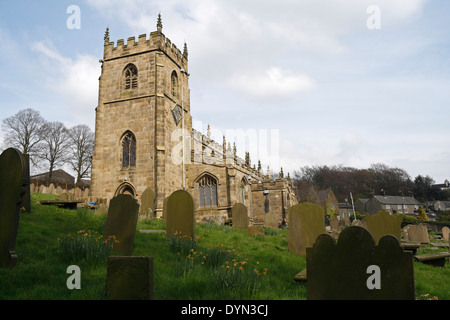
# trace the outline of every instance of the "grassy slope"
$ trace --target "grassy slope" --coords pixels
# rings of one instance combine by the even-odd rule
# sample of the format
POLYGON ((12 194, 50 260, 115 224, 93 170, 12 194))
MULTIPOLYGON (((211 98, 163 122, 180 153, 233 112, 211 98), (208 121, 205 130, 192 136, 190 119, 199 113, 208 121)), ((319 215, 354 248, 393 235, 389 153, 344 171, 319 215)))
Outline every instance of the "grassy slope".
MULTIPOLYGON (((214 270, 197 262, 186 267, 184 256, 170 250, 165 233, 144 234, 137 231, 135 239, 134 256, 152 256, 154 260, 154 285, 155 299, 230 299, 243 298, 275 300, 306 299, 306 285, 293 282, 292 277, 306 266, 305 258, 291 254, 287 249, 287 231, 277 231, 273 235, 259 236, 247 236, 245 231, 224 227, 198 224, 196 228, 196 234, 198 249, 205 251, 211 246, 223 246, 231 248, 238 252, 237 261, 248 259, 247 269, 257 268, 260 272, 267 268, 267 274, 260 277, 258 290, 253 295, 217 290, 217 283, 214 279, 214 270)), ((57 238, 81 230, 94 230, 102 232, 104 226, 105 216, 81 215, 77 212, 33 203, 32 213, 21 213, 16 249, 19 259, 16 267, 11 270, 0 269, 0 299, 105 299, 106 261, 95 267, 78 262, 81 269, 81 290, 69 290, 66 286, 68 264, 61 260, 57 238)), ((450 300, 450 267, 448 262, 445 268, 437 268, 414 262, 416 296, 427 294, 431 297, 436 296, 442 300, 450 300)), ((138 229, 160 229, 165 227, 159 222, 139 222, 138 229)), ((34 201, 49 197, 42 195, 33 195, 34 201)))

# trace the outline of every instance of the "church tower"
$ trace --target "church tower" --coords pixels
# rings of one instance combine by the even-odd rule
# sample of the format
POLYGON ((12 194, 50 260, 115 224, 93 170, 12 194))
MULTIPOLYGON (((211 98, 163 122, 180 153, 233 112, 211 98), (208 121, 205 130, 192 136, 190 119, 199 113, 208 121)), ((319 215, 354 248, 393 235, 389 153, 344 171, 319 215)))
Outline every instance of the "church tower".
POLYGON ((145 34, 139 36, 137 42, 134 37, 128 38, 126 45, 122 39, 115 44, 109 40, 109 28, 105 33, 101 75, 99 79, 99 90, 98 105, 96 109, 95 136, 95 149, 92 161, 92 174, 91 197, 95 199, 110 199, 118 194, 127 193, 138 199, 146 188, 152 188, 156 195, 156 207, 161 210, 164 199, 174 191, 184 187, 183 153, 182 140, 189 146, 192 129, 192 119, 190 113, 190 95, 188 83, 188 56, 186 43, 182 52, 163 34, 161 16, 158 15, 157 30, 151 33, 148 40, 145 34))

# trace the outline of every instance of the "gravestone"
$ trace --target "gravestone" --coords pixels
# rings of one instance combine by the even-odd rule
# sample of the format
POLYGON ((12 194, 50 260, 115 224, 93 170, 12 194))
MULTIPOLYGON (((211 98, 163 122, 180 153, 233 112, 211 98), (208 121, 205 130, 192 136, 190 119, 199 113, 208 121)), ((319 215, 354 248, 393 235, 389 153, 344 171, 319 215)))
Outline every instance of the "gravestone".
POLYGON ((95 209, 94 214, 98 216, 107 215, 108 213, 108 209, 105 204, 101 204, 95 209))
POLYGON ((388 211, 381 211, 376 214, 372 215, 366 215, 365 219, 367 228, 369 229, 371 233, 374 238, 376 243, 385 235, 389 234, 394 235, 400 242, 401 238, 401 230, 402 216, 395 214, 390 215, 388 211))
POLYGON ((308 273, 307 284, 307 299, 312 300, 410 300, 415 299, 414 286, 414 278, 412 253, 402 249, 397 238, 392 235, 386 235, 382 237, 377 245, 369 230, 359 226, 349 226, 342 231, 337 242, 328 234, 323 234, 318 237, 313 247, 307 249, 306 260, 308 273))
POLYGON ((153 217, 155 202, 155 195, 154 191, 150 188, 147 188, 142 194, 141 196, 140 213, 139 212, 140 218, 151 218, 153 217))
POLYGON ((59 197, 59 199, 65 201, 69 201, 74 200, 73 194, 71 194, 67 192, 63 192, 59 197))
POLYGON ((271 228, 278 228, 280 215, 279 213, 275 211, 276 212, 270 212, 265 214, 264 217, 264 227, 271 228))
POLYGON ((240 203, 236 203, 232 208, 232 224, 233 228, 240 229, 247 229, 248 227, 248 218, 247 209, 244 204, 240 203))
POLYGON ((63 189, 58 185, 55 190, 56 195, 61 195, 63 193, 63 189))
POLYGON ((449 241, 450 229, 449 227, 445 226, 443 226, 441 232, 442 232, 443 240, 445 241, 449 241))
POLYGON ((27 188, 29 191, 29 175, 27 176, 25 160, 21 152, 13 148, 7 148, 0 156, 0 246, 0 267, 5 268, 12 268, 16 265, 17 259, 17 255, 15 251, 15 245, 18 229, 20 211, 22 203, 22 199, 25 194, 27 188))
POLYGON ((409 224, 403 228, 404 235, 405 239, 409 242, 415 242, 423 244, 430 244, 430 241, 428 232, 427 228, 425 224, 419 223, 421 224, 415 225, 409 224))
POLYGON ((169 197, 167 203, 166 235, 170 237, 170 236, 177 235, 185 236, 195 240, 195 225, 194 204, 192 196, 186 191, 182 190, 179 190, 172 193, 169 197))
POLYGON ((55 192, 55 188, 53 183, 50 183, 50 184, 47 189, 48 194, 56 194, 55 192))
POLYGON ((312 246, 319 235, 325 232, 325 218, 324 209, 319 205, 311 203, 299 203, 289 208, 288 212, 289 218, 288 225, 289 229, 288 236, 288 250, 295 254, 304 256, 306 253, 306 248, 312 246))
POLYGON ((254 225, 247 228, 247 235, 252 236, 264 236, 264 230, 263 226, 259 225, 254 225))
POLYGON ((154 297, 153 293, 154 289, 153 280, 153 257, 132 257, 110 256, 107 261, 107 275, 106 284, 107 298, 113 300, 152 300, 154 297))
POLYGON ((135 199, 129 195, 121 194, 111 199, 107 217, 104 234, 105 237, 114 236, 119 242, 113 249, 114 252, 120 254, 130 256, 132 253, 136 228, 138 216, 139 205, 135 199))

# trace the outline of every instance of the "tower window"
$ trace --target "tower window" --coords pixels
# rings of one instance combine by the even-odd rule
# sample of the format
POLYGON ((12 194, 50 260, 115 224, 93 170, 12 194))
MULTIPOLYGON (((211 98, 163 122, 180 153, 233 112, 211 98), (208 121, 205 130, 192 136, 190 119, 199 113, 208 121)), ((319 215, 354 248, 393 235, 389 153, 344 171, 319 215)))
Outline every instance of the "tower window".
POLYGON ((135 89, 137 88, 138 78, 137 69, 135 65, 131 64, 128 64, 124 70, 124 74, 125 88, 126 90, 135 89))
POLYGON ((209 207, 216 206, 218 205, 217 200, 217 180, 212 177, 208 175, 204 175, 199 182, 199 206, 202 207, 209 207))
POLYGON ((133 133, 129 132, 128 132, 123 136, 122 141, 122 168, 136 167, 136 139, 133 133))
POLYGON ((173 70, 171 77, 171 92, 174 97, 178 95, 178 80, 177 73, 174 71, 173 70))

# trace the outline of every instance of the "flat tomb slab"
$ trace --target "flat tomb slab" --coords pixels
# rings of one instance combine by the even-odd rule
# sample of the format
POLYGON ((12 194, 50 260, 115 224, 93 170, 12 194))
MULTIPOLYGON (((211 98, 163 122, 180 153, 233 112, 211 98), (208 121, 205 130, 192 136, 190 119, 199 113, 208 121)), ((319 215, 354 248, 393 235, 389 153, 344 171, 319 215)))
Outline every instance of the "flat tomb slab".
POLYGON ((430 254, 416 255, 414 256, 416 260, 422 262, 422 263, 431 265, 435 266, 444 267, 445 263, 445 258, 450 257, 450 253, 444 252, 440 252, 442 253, 434 253, 430 254))

